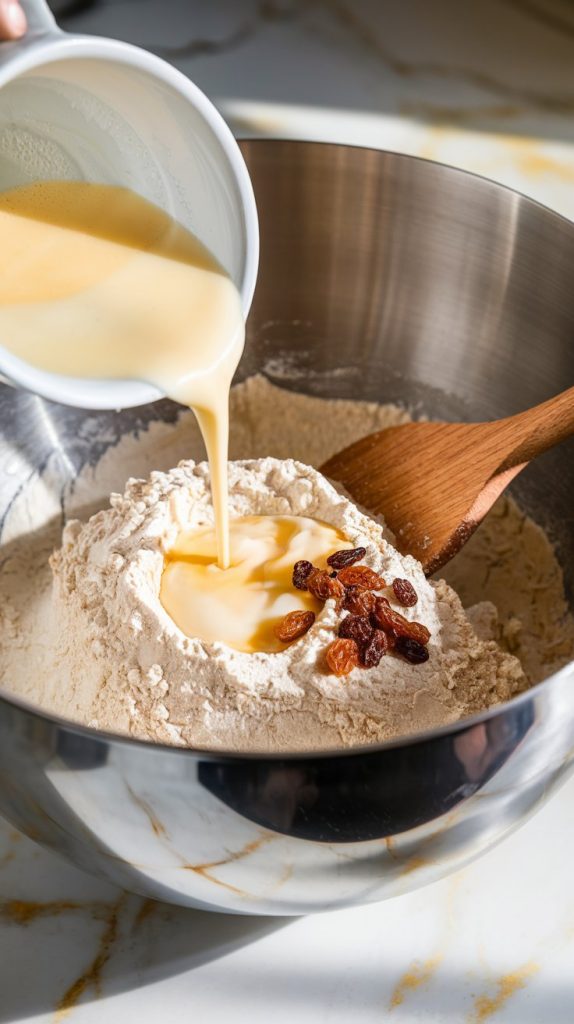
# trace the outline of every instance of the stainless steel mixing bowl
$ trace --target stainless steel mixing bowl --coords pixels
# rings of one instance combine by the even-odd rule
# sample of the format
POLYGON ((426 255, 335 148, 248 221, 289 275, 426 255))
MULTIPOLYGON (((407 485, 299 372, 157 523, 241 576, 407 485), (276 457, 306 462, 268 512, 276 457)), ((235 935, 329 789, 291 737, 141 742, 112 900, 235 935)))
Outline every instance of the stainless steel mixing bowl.
MULTIPOLYGON (((0 700, 0 811, 18 828, 86 869, 148 896, 193 906, 257 914, 294 914, 391 897, 446 874, 490 847, 517 826, 554 790, 571 766, 574 735, 574 668, 573 664, 517 700, 471 720, 403 741, 352 751, 290 756, 232 756, 154 746, 72 726, 5 697, 0 700)), ((283 385, 315 394, 410 403, 436 417, 493 417, 512 413, 574 382, 574 227, 543 208, 499 186, 449 168, 393 154, 328 145, 259 141, 243 144, 258 201, 262 232, 261 269, 241 373, 280 368, 283 385)), ((157 418, 173 421, 178 409, 167 402, 121 414, 90 415, 90 430, 85 429, 85 415, 6 388, 0 391, 2 514, 54 454, 60 469, 51 486, 56 490, 120 436, 157 418)), ((518 488, 521 503, 552 531, 570 588, 574 578, 574 446, 570 443, 539 460, 521 479, 518 488)), ((421 451, 421 487, 426 475, 421 451)))

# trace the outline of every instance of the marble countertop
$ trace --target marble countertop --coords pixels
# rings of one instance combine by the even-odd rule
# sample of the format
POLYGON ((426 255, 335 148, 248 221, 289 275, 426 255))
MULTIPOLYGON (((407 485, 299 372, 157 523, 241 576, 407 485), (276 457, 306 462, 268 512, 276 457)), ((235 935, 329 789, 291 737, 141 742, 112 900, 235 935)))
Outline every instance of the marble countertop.
POLYGON ((570 883, 574 835, 574 780, 513 836, 466 869, 426 888, 384 903, 298 919, 229 916, 176 908, 131 896, 83 874, 4 825, 0 831, 0 1022, 27 1021, 56 1024, 68 1019, 79 1024, 149 1024, 185 1021, 250 1024, 318 1024, 379 1023, 414 1024, 482 1024, 572 1024, 574 1000, 574 890, 570 883))
MULTIPOLYGON (((491 1020, 505 1024, 571 1024, 574 1015, 574 890, 569 883, 574 846, 574 784, 573 780, 519 832, 473 865, 441 882, 387 903, 303 919, 240 918, 179 909, 142 900, 86 876, 0 823, 0 1022, 24 1021, 122 1024, 183 1021, 291 1024, 295 1015, 300 1024, 395 1021, 399 1024, 476 1024, 491 1020)), ((216 0, 203 4, 196 0, 53 0, 64 28, 115 36, 144 45, 172 61, 214 99, 238 135, 312 138, 389 148, 455 164, 513 186, 569 217, 574 216, 574 8, 569 0, 485 0, 471 5, 452 0, 346 0, 216 0)))
POLYGON ((570 783, 515 835, 469 867, 436 884, 387 902, 299 919, 248 918, 176 908, 131 896, 87 876, 3 825, 0 830, 0 1022, 31 1021, 53 1024, 69 1019, 80 1024, 114 1024, 188 1021, 291 1024, 332 1024, 396 1022, 400 1024, 482 1024, 571 1024, 574 1001, 574 890, 570 882, 574 844, 574 782, 570 783))
POLYGON ((455 0, 239 0, 53 0, 55 10, 80 12, 59 19, 68 30, 109 35, 142 45, 172 62, 199 85, 219 107, 237 135, 316 139, 386 148, 438 160, 480 173, 517 189, 574 218, 574 8, 570 0, 487 0, 462 5, 455 0))

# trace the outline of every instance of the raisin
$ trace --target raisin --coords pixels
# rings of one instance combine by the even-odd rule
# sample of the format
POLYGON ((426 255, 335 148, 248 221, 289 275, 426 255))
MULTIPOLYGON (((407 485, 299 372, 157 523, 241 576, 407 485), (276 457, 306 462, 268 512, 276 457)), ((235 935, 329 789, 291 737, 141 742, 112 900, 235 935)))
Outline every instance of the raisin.
POLYGON ((327 564, 333 568, 338 570, 350 566, 365 557, 366 552, 366 548, 362 547, 356 547, 358 548, 341 550, 335 552, 327 558, 327 564))
POLYGON ((380 590, 387 584, 370 568, 366 566, 351 566, 343 569, 339 572, 338 578, 343 585, 348 586, 359 586, 363 589, 368 590, 380 590))
POLYGON ((393 580, 392 587, 395 597, 400 604, 406 607, 412 607, 417 603, 418 597, 413 585, 406 579, 397 578, 393 580))
POLYGON ((345 590, 343 585, 337 578, 333 579, 325 570, 314 569, 307 579, 307 588, 312 595, 320 600, 325 601, 331 598, 335 598, 338 608, 341 604, 345 594, 345 590))
POLYGON ((395 642, 394 651, 412 664, 420 664, 429 660, 429 652, 426 646, 415 639, 407 636, 399 636, 395 642))
POLYGON ((371 614, 371 621, 374 627, 382 629, 388 632, 392 632, 394 625, 394 616, 396 615, 402 618, 402 616, 392 610, 389 601, 383 596, 375 597, 375 602, 371 614))
POLYGON ((427 643, 430 638, 430 631, 422 623, 412 622, 390 607, 388 601, 382 597, 378 597, 375 602, 375 606, 371 614, 371 620, 374 625, 394 637, 408 637, 423 645, 427 643))
POLYGON ((391 642, 388 636, 381 630, 374 629, 370 639, 362 651, 362 664, 367 668, 376 667, 380 662, 382 658, 391 648, 391 642))
POLYGON ((373 629, 367 616, 356 615, 347 615, 340 623, 338 631, 338 635, 344 638, 353 639, 361 651, 372 637, 373 629))
POLYGON ((326 659, 328 667, 335 675, 340 676, 346 675, 359 665, 359 650, 354 640, 346 638, 337 638, 328 647, 326 653, 326 659))
POLYGON ((311 611, 294 611, 287 614, 275 628, 275 634, 279 640, 285 643, 289 643, 301 637, 308 631, 315 621, 315 614, 311 611))
POLYGON ((294 564, 292 580, 294 587, 301 590, 307 590, 307 580, 314 568, 311 562, 304 560, 299 560, 294 564))
POLYGON ((343 609, 348 611, 355 615, 369 616, 373 609, 376 599, 374 593, 356 586, 347 587, 343 605, 343 609))
POLYGON ((427 644, 431 635, 427 627, 423 624, 416 621, 407 621, 409 631, 407 635, 411 639, 415 641, 423 646, 427 644))

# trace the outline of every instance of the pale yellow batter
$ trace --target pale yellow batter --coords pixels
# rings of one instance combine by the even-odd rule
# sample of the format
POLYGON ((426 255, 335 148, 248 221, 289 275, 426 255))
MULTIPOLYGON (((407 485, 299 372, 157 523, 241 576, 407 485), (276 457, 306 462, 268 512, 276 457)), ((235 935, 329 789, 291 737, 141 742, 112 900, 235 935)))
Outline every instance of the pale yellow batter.
POLYGON ((225 567, 229 561, 227 494, 228 405, 230 384, 244 346, 244 328, 239 294, 232 281, 198 240, 160 209, 125 188, 70 181, 45 181, 0 193, 0 342, 18 357, 39 368, 73 377, 148 380, 173 398, 193 408, 199 420, 210 462, 217 526, 219 563, 225 567))

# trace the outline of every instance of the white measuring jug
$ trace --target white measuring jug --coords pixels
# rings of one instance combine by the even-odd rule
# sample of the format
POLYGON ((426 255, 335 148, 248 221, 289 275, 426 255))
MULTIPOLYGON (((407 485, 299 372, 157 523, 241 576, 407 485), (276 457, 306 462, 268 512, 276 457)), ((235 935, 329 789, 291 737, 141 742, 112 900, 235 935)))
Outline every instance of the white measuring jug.
MULTIPOLYGON (((127 187, 160 207, 194 233, 218 260, 239 289, 244 315, 248 313, 256 281, 259 250, 257 211, 248 172, 233 135, 213 105, 193 83, 163 60, 135 46, 109 39, 63 33, 57 26, 45 0, 23 0, 29 28, 24 39, 0 44, 0 191, 42 179, 72 179, 127 187)), ((3 348, 0 340, 0 376, 53 401, 88 408, 123 408, 147 403, 162 396, 157 388, 143 381, 78 379, 52 374, 32 367, 3 348)))

